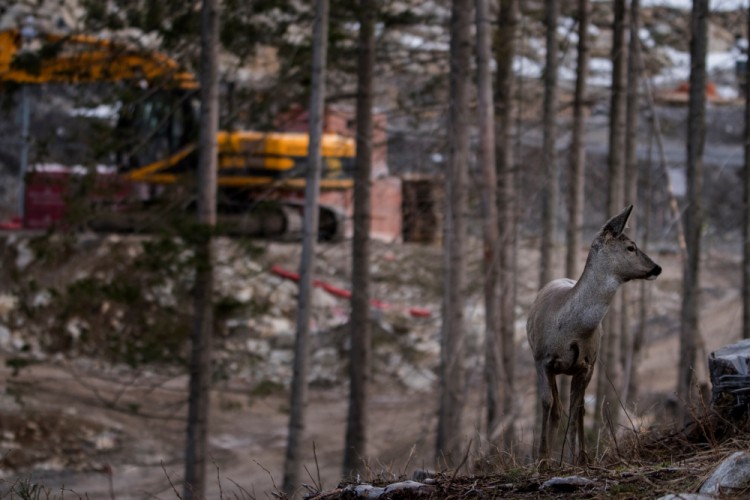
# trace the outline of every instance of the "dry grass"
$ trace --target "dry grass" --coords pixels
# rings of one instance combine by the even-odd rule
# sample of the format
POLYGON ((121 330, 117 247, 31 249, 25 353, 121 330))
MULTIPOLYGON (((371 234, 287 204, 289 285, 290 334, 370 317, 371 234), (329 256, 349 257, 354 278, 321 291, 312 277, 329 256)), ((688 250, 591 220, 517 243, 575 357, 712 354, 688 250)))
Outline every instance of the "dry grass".
MULTIPOLYGON (((543 471, 535 464, 516 466, 505 464, 488 471, 488 460, 483 461, 482 467, 487 473, 463 475, 452 472, 439 473, 421 481, 424 487, 402 489, 380 495, 381 499, 418 499, 569 498, 597 499, 602 498, 656 498, 669 493, 695 493, 719 462, 737 450, 750 450, 750 428, 746 415, 740 420, 730 420, 714 412, 708 412, 680 429, 657 429, 631 434, 621 439, 617 450, 607 453, 595 462, 584 467, 561 465, 543 471), (584 477, 584 485, 552 487, 544 485, 552 477, 584 477)), ((363 498, 355 493, 351 484, 342 484, 335 490, 308 495, 307 499, 328 500, 363 498)), ((375 478, 370 484, 383 487, 394 482, 392 478, 375 478)))

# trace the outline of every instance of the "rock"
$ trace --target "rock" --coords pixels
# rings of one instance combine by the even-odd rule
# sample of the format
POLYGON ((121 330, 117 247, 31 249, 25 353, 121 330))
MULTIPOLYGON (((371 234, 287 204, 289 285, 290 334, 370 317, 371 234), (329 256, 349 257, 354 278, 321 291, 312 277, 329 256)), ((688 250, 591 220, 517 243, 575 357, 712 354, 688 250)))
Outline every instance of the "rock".
POLYGON ((111 432, 105 431, 95 437, 94 441, 94 445, 97 450, 102 451, 109 451, 115 449, 117 443, 117 439, 115 434, 111 432))
MULTIPOLYGON (((296 309, 297 305, 297 301, 298 287, 296 283, 286 281, 282 281, 277 285, 270 289, 270 293, 265 294, 260 290, 256 290, 256 296, 261 297, 265 296, 270 304, 276 305, 283 312, 290 312, 296 309)), ((266 289, 270 287, 262 287, 266 289)))
POLYGON ((18 270, 23 270, 31 264, 35 260, 35 256, 33 250, 29 247, 27 239, 21 239, 16 246, 16 252, 17 252, 15 265, 18 270))
POLYGON ((82 332, 88 330, 88 326, 85 321, 81 320, 80 318, 74 317, 68 321, 65 328, 68 334, 74 341, 78 341, 80 339, 82 332))
POLYGON ((0 348, 4 350, 8 350, 11 346, 12 342, 12 335, 10 330, 4 325, 0 325, 0 348))
POLYGON ((337 350, 332 347, 325 347, 316 350, 312 355, 309 379, 310 383, 325 385, 332 385, 341 381, 342 368, 341 359, 337 350))
POLYGON ((404 481, 391 484, 385 487, 376 487, 369 484, 350 485, 345 488, 344 492, 357 498, 377 499, 385 495, 388 498, 400 498, 399 492, 404 492, 408 490, 408 498, 412 498, 415 496, 420 496, 429 497, 434 491, 434 486, 411 480, 404 481))
POLYGON ((10 312, 12 312, 16 307, 18 301, 16 297, 11 295, 4 294, 0 294, 0 318, 6 318, 10 312))
POLYGON ((726 495, 737 494, 750 488, 750 453, 743 451, 739 451, 734 453, 724 460, 713 472, 699 490, 700 493, 714 495, 726 495))
POLYGON ((716 497, 712 495, 701 494, 697 493, 678 493, 676 494, 670 494, 662 496, 657 500, 715 500, 716 497))
POLYGON ((540 489, 542 490, 551 489, 562 491, 571 491, 583 487, 595 484, 593 480, 579 476, 571 476, 567 477, 554 477, 543 483, 540 489))
MULTIPOLYGON (((289 337, 294 338, 295 327, 290 319, 283 317, 265 317, 262 322, 258 324, 258 329, 257 333, 260 338, 274 339, 274 343, 281 337, 289 337)), ((285 341, 280 343, 286 345, 285 341)))
POLYGON ((410 490, 420 490, 424 489, 425 492, 429 491, 432 489, 430 486, 423 483, 411 480, 408 480, 400 482, 391 484, 384 488, 384 494, 392 493, 397 491, 410 490))
POLYGON ((335 296, 320 288, 313 288, 312 293, 311 303, 315 308, 330 309, 335 307, 342 303, 344 299, 335 296))
POLYGON ((296 339, 296 332, 292 330, 285 330, 287 331, 280 332, 276 334, 272 337, 270 337, 271 345, 276 349, 293 349, 295 345, 296 339))
POLYGON ((438 475, 434 471, 423 469, 417 469, 413 471, 412 480, 420 482, 430 482, 430 481, 434 482, 434 478, 438 475))
POLYGON ((271 348, 270 344, 267 340, 257 339, 248 339, 245 344, 246 349, 248 353, 254 356, 261 358, 266 358, 270 354, 271 348))
POLYGON ((31 300, 31 306, 35 308, 48 306, 52 300, 52 296, 48 290, 41 290, 34 295, 31 300))
POLYGON ((355 496, 363 498, 380 498, 384 492, 385 489, 381 487, 375 487, 366 483, 361 485, 353 485, 350 490, 354 492, 355 496))
POLYGON ((294 353, 289 350, 280 350, 272 350, 269 357, 269 362, 274 365, 291 365, 294 357, 294 353))
POLYGON ((419 368, 409 365, 402 366, 397 370, 396 374, 403 385, 412 390, 422 392, 427 391, 433 388, 436 381, 437 377, 433 371, 425 368, 419 368))
POLYGON ((440 349, 440 345, 437 339, 421 339, 416 337, 416 335, 410 335, 408 338, 409 343, 416 352, 425 357, 435 359, 439 359, 440 349))
POLYGON ((291 382, 294 353, 290 350, 272 350, 268 358, 268 362, 259 364, 257 368, 256 378, 263 380, 268 380, 286 386, 291 382))
POLYGON ((746 339, 737 343, 726 346, 710 354, 708 362, 709 372, 712 385, 712 404, 713 408, 736 410, 745 415, 745 409, 750 402, 750 339, 746 339))
POLYGON ((233 293, 233 298, 239 302, 245 304, 250 303, 254 297, 254 288, 247 286, 241 288, 233 293))

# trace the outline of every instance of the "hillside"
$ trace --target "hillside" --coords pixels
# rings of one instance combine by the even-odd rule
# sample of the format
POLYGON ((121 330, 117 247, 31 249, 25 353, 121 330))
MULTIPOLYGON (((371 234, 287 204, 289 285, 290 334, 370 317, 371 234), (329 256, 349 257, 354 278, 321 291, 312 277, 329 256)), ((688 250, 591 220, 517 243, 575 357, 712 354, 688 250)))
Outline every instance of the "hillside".
MULTIPOLYGON (((181 367, 182 347, 155 352, 138 338, 141 321, 159 321, 166 336, 189 317, 181 305, 190 282, 178 271, 184 250, 154 238, 82 235, 64 241, 42 237, 5 236, 2 248, 4 281, 1 345, 5 354, 4 436, 3 481, 7 488, 26 477, 53 490, 63 484, 72 491, 104 494, 111 479, 117 498, 170 497, 169 478, 180 477, 187 377, 181 367), (161 359, 143 364, 134 354, 161 359), (129 286, 140 286, 138 297, 127 293, 129 286), (153 272, 132 274, 133 267, 153 272)), ((287 422, 287 395, 291 358, 295 285, 272 272, 273 265, 294 268, 300 248, 294 244, 252 242, 249 246, 222 239, 216 302, 222 304, 212 414, 211 452, 218 474, 209 496, 217 497, 220 486, 229 491, 234 483, 261 499, 280 481, 287 422)), ((370 418, 373 475, 410 478, 415 469, 432 468, 440 294, 439 247, 376 242, 373 258, 374 296, 392 305, 391 309, 375 313, 375 368, 370 418), (433 313, 429 318, 410 316, 408 307, 426 308, 433 313)), ((321 489, 328 491, 339 482, 346 404, 346 302, 319 288, 316 293, 306 467, 320 472, 321 489)), ((654 283, 643 363, 640 367, 641 391, 638 406, 627 410, 629 419, 624 430, 658 427, 669 418, 676 370, 680 266, 678 256, 666 248, 651 254, 666 270, 654 283)), ((508 494, 534 493, 542 478, 525 465, 530 452, 534 394, 532 365, 524 330, 525 314, 535 290, 535 245, 529 240, 519 256, 520 286, 516 331, 519 441, 515 459, 499 461, 510 468, 490 476, 490 483, 519 475, 518 489, 508 494)), ((739 317, 737 258, 721 244, 708 249, 702 328, 708 352, 736 339, 739 317)), ((474 442, 460 479, 450 480, 451 488, 470 484, 464 473, 475 468, 489 450, 478 437, 483 411, 481 377, 483 314, 481 305, 480 264, 478 252, 469 266, 476 285, 469 296, 469 380, 473 382, 465 417, 465 433, 474 442)), ((694 480, 697 473, 688 458, 669 452, 651 459, 620 460, 625 464, 646 463, 646 480, 694 480)), ((317 275, 334 286, 346 288, 349 270, 348 243, 320 246, 317 275)), ((600 474, 601 485, 611 482, 612 449, 597 447, 607 440, 594 438, 594 466, 586 475, 600 474)))
POLYGON ((434 473, 416 472, 412 478, 396 478, 394 474, 381 474, 371 480, 358 483, 343 483, 334 489, 321 492, 314 480, 305 498, 309 500, 331 500, 361 498, 397 499, 401 500, 420 499, 465 498, 487 499, 496 498, 574 498, 591 499, 614 498, 707 499, 719 497, 742 498, 750 492, 750 457, 747 453, 750 437, 745 426, 735 427, 718 439, 716 420, 706 419, 669 434, 659 431, 646 432, 638 436, 639 443, 632 439, 617 456, 611 455, 585 467, 575 467, 557 464, 547 470, 539 470, 536 465, 525 465, 497 462, 485 465, 486 469, 477 471, 463 470, 434 473), (735 464, 739 465, 731 476, 721 469, 721 464, 735 464))

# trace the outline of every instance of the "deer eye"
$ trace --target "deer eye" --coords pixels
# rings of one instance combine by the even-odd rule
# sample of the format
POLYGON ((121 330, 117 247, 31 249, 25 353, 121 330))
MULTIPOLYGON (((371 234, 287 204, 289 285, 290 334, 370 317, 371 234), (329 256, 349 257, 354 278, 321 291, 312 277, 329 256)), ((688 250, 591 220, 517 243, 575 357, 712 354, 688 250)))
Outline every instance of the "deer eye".
POLYGON ((636 249, 637 248, 633 245, 628 245, 626 248, 626 250, 630 252, 634 252, 636 249))

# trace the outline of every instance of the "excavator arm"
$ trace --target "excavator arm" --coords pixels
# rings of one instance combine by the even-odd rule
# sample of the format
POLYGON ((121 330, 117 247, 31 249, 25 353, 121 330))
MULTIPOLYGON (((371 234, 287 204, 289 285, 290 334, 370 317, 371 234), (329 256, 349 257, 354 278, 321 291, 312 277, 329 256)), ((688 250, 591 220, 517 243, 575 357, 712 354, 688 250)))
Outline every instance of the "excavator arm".
POLYGON ((135 48, 126 44, 82 34, 62 35, 43 33, 30 42, 33 47, 23 51, 24 40, 19 30, 11 29, 0 32, 0 83, 36 84, 53 83, 66 83, 77 84, 125 81, 145 81, 151 83, 159 82, 171 88, 190 89, 198 88, 198 83, 193 74, 185 70, 173 59, 157 51, 135 48))

